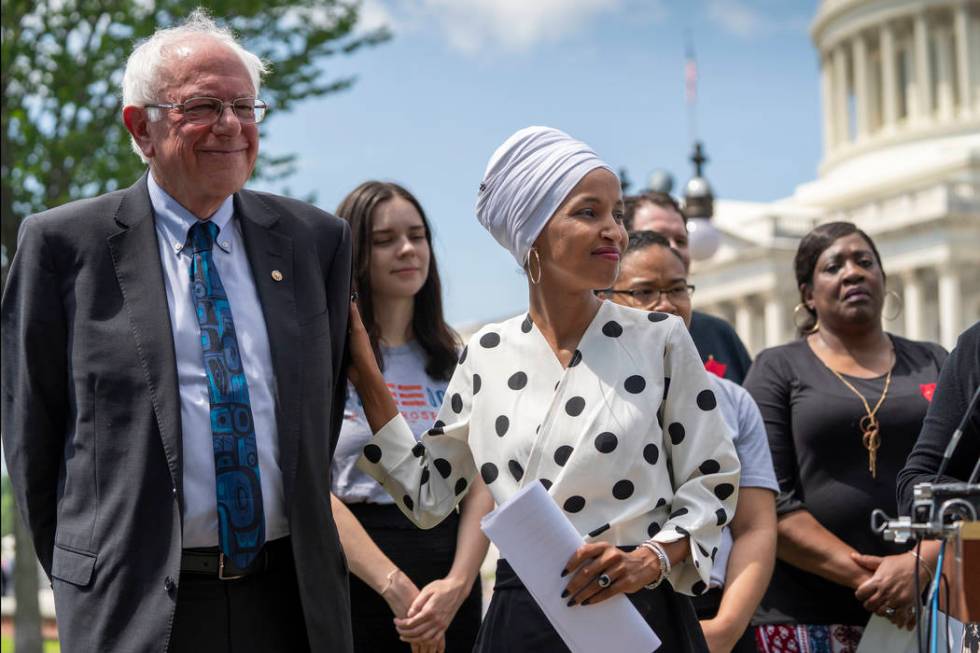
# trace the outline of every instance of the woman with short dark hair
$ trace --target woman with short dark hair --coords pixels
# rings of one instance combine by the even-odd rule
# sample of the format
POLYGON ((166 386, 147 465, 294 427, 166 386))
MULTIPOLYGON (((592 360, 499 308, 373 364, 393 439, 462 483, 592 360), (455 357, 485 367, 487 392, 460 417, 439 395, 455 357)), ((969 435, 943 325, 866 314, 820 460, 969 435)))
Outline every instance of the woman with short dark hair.
POLYGON ((906 545, 886 542, 869 528, 870 513, 875 507, 896 514, 895 479, 917 437, 946 353, 937 344, 912 341, 883 331, 882 320, 886 277, 878 250, 868 235, 849 222, 832 222, 817 227, 802 239, 795 257, 795 271, 802 302, 797 307, 799 340, 761 352, 744 382, 764 417, 779 486, 777 561, 772 580, 756 616, 759 651, 774 652, 810 650, 822 642, 833 642, 834 651, 854 651, 870 613, 878 613, 907 628, 914 624, 915 577, 924 588, 934 567, 934 559, 917 560, 906 545))
MULTIPOLYGON (((332 503, 344 549, 351 567, 351 608, 355 651, 365 652, 410 650, 418 652, 467 651, 473 647, 481 617, 481 585, 477 576, 489 544, 479 528, 479 521, 493 506, 487 487, 477 480, 459 511, 430 531, 418 531, 402 514, 382 487, 354 465, 371 434, 358 394, 350 392, 332 466, 332 503)), ((337 214, 350 223, 353 239, 354 284, 359 296, 357 302, 377 365, 384 370, 384 381, 399 411, 417 439, 434 421, 458 354, 456 337, 443 318, 440 279, 431 242, 431 231, 421 204, 403 187, 390 182, 368 181, 358 186, 340 204, 337 214)))

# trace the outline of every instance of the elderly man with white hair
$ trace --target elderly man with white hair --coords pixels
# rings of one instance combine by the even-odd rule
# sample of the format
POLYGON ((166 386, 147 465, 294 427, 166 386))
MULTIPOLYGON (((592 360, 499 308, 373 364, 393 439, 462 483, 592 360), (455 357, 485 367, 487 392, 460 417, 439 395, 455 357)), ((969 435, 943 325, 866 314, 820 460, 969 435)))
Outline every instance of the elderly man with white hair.
POLYGON ((182 25, 158 32, 134 50, 125 70, 123 118, 148 172, 130 188, 48 210, 24 220, 2 303, 2 423, 4 450, 17 502, 54 591, 62 648, 67 651, 253 651, 351 650, 346 568, 329 506, 330 462, 342 414, 352 247, 347 223, 301 202, 241 189, 254 169, 266 106, 258 96, 264 64, 199 11, 182 25))

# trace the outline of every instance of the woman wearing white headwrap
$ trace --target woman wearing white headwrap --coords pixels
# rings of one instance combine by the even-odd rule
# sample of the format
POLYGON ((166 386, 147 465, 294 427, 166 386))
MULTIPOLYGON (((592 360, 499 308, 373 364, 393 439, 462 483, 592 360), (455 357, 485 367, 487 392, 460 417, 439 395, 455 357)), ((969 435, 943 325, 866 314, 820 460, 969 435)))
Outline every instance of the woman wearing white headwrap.
MULTIPOLYGON (((625 592, 659 635, 665 651, 706 651, 691 603, 677 593, 704 593, 722 529, 734 512, 739 469, 737 457, 702 364, 682 322, 674 316, 637 310, 598 300, 592 290, 611 286, 626 242, 620 186, 616 174, 583 143, 551 128, 531 127, 513 134, 492 156, 480 187, 477 218, 528 272, 529 313, 477 331, 460 357, 437 422, 418 443, 398 413, 377 367, 366 334, 355 318, 352 328, 352 376, 374 434, 358 465, 379 481, 409 518, 422 527, 431 527, 453 510, 479 472, 499 505, 529 482, 541 482, 587 541, 570 560, 555 560, 555 573, 570 576, 566 589, 570 604, 586 606, 625 592)), ((563 642, 505 561, 500 561, 493 598, 477 644, 477 651, 566 650, 563 642)))

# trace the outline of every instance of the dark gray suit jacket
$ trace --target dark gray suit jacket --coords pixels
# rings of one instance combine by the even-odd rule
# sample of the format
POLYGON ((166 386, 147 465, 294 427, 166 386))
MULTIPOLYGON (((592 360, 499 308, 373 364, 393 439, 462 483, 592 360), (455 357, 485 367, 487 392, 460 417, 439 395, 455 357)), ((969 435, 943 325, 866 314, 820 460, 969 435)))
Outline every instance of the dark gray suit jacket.
MULTIPOLYGON (((2 300, 2 419, 4 451, 19 509, 34 538, 37 555, 52 581, 63 651, 165 651, 174 615, 182 536, 182 435, 174 349, 152 210, 144 177, 131 188, 56 208, 25 219, 2 300)), ((241 190, 233 199, 266 322, 277 383, 277 421, 286 505, 306 626, 313 651, 349 651, 351 646, 347 569, 329 505, 330 463, 342 415, 351 265, 350 231, 346 223, 307 204, 273 195, 241 190), (278 283, 270 274, 275 269, 284 276, 278 283)))

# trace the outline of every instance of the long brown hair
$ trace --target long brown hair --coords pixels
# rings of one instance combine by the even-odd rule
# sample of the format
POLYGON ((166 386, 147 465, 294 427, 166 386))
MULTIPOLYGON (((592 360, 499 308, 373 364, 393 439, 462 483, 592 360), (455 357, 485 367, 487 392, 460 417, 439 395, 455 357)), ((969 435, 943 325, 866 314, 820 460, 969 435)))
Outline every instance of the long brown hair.
POLYGON ((415 338, 427 357, 425 372, 435 379, 448 380, 457 364, 458 337, 445 321, 442 303, 440 278, 431 236, 431 229, 425 213, 417 199, 405 188, 395 183, 370 180, 362 183, 344 198, 337 209, 337 215, 349 222, 353 236, 354 285, 358 295, 357 303, 380 367, 385 368, 379 345, 379 329, 376 323, 370 274, 373 219, 376 208, 384 202, 399 197, 411 203, 421 217, 425 230, 425 236, 430 252, 428 275, 422 287, 414 298, 414 307, 411 326, 415 338))

